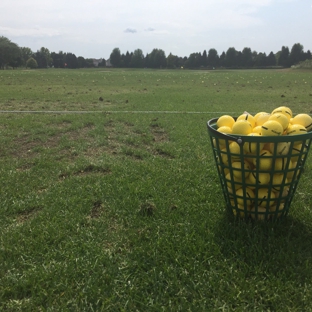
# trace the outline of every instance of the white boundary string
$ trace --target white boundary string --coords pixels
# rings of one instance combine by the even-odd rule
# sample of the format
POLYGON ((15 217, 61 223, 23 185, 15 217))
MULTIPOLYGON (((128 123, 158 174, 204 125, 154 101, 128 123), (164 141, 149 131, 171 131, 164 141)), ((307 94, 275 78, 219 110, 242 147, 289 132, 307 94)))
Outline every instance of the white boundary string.
POLYGON ((19 113, 24 114, 22 113, 29 114, 89 114, 98 113, 109 114, 120 113, 124 113, 137 114, 135 113, 144 114, 162 113, 165 114, 234 114, 238 112, 210 112, 204 111, 200 112, 192 111, 126 111, 74 111, 37 111, 15 110, 0 110, 0 113, 19 113))

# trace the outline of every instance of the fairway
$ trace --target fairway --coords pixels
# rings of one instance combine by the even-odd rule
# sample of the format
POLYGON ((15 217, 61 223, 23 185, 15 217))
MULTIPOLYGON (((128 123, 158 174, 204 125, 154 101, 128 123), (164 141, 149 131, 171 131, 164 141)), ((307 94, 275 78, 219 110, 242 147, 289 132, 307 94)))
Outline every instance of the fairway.
POLYGON ((311 155, 309 156, 288 216, 280 222, 248 222, 236 220, 227 214, 206 126, 207 121, 227 113, 235 117, 245 111, 256 113, 262 111, 271 112, 274 108, 284 105, 290 107, 294 113, 312 113, 312 70, 149 70, 93 69, 71 70, 48 69, 44 70, 0 70, 0 310, 11 311, 310 311, 312 307, 312 268, 311 155))

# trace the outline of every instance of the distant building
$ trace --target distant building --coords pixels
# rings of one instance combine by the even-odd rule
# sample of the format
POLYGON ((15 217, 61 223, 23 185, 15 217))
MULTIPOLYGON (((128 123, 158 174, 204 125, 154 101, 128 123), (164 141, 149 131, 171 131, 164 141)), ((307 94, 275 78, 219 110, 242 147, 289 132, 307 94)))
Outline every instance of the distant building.
POLYGON ((112 67, 112 65, 110 61, 110 59, 109 59, 107 60, 106 61, 106 67, 112 67))
POLYGON ((92 59, 93 63, 94 66, 97 67, 98 67, 99 63, 100 63, 104 60, 101 58, 99 59, 92 59))

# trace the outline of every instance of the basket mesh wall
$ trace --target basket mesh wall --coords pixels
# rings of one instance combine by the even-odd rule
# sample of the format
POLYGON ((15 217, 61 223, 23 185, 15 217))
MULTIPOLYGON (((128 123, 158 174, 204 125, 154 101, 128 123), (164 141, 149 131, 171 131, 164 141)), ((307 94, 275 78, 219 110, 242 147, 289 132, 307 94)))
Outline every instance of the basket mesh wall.
POLYGON ((244 218, 263 219, 278 219, 287 215, 301 175, 303 171, 304 165, 311 145, 312 131, 304 134, 289 136, 267 137, 255 136, 221 136, 216 130, 217 117, 207 123, 215 161, 219 176, 227 208, 235 215, 244 218))

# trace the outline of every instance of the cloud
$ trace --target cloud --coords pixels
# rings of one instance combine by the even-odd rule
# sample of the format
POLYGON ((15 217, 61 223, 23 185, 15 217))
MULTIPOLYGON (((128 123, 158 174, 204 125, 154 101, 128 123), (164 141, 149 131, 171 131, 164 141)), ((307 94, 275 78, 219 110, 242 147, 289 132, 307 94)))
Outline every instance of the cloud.
POLYGON ((25 28, 2 27, 0 25, 0 33, 4 33, 6 36, 21 37, 25 36, 32 37, 52 37, 59 36, 64 33, 57 29, 53 28, 45 28, 37 25, 29 28, 25 27, 25 28))
POLYGON ((155 29, 150 27, 149 26, 146 30, 145 28, 145 31, 150 32, 155 31, 155 29))
POLYGON ((138 31, 136 29, 128 28, 127 29, 123 31, 126 33, 135 33, 138 31))

